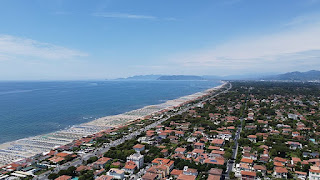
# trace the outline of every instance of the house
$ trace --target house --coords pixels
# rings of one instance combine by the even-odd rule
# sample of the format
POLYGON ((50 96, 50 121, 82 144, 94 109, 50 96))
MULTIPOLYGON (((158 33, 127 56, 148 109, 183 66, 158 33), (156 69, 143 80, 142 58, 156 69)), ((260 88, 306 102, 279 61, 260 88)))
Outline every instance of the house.
POLYGON ((154 180, 159 179, 158 176, 158 174, 152 173, 146 172, 148 173, 146 173, 142 176, 142 180, 154 180))
POLYGON ((269 161, 269 157, 267 156, 260 156, 259 161, 259 162, 266 163, 269 161))
POLYGON ((124 179, 124 171, 119 169, 111 168, 107 173, 107 175, 112 176, 114 177, 112 178, 119 179, 124 179))
POLYGON ((309 169, 309 180, 319 180, 320 178, 320 170, 318 169, 309 169))
POLYGON ((98 177, 94 180, 111 180, 114 178, 111 176, 107 175, 103 175, 98 177))
POLYGON ((78 173, 80 173, 82 171, 89 170, 90 168, 90 167, 82 165, 78 166, 80 167, 77 167, 75 171, 78 173))
POLYGON ((133 148, 135 151, 140 153, 140 152, 145 150, 145 145, 139 144, 135 144, 137 145, 133 146, 133 148))
POLYGON ((221 179, 221 175, 219 176, 220 175, 215 175, 209 174, 207 180, 220 180, 221 179))
POLYGON ((105 170, 103 167, 102 169, 94 171, 94 177, 96 177, 100 175, 105 172, 105 170))
POLYGON ((297 157, 292 157, 291 164, 296 165, 297 165, 298 161, 299 162, 301 163, 301 159, 297 157))
POLYGON ((135 163, 136 164, 138 169, 142 168, 144 164, 144 156, 138 153, 134 153, 136 154, 133 154, 127 157, 127 162, 131 161, 135 163))
POLYGON ((296 131, 294 132, 292 132, 292 136, 295 137, 300 136, 300 133, 296 131))
POLYGON ((204 143, 197 142, 195 143, 194 144, 194 148, 197 149, 203 149, 204 147, 204 143))
POLYGON ((251 166, 250 168, 249 164, 245 163, 239 163, 241 164, 237 164, 236 167, 238 170, 239 171, 251 171, 251 166))
POLYGON ((253 160, 251 159, 246 158, 242 158, 240 162, 243 163, 248 164, 250 167, 253 163, 253 160))
POLYGON ((93 163, 93 167, 97 169, 101 169, 104 168, 107 163, 111 162, 112 159, 107 157, 103 157, 97 160, 97 161, 93 163))
POLYGON ((137 165, 132 161, 127 161, 129 162, 126 162, 125 166, 123 168, 124 171, 130 174, 133 174, 136 169, 137 169, 137 165))
POLYGON ((223 172, 223 170, 221 169, 215 168, 211 168, 208 172, 208 174, 215 175, 217 175, 221 176, 223 172))
POLYGON ((174 169, 173 169, 170 174, 172 177, 176 178, 181 174, 183 174, 183 171, 182 170, 174 169))
POLYGON ((309 157, 314 158, 319 157, 319 153, 317 152, 311 152, 313 153, 307 152, 303 152, 303 157, 305 158, 309 157))
POLYGON ((167 137, 167 133, 163 132, 162 131, 159 135, 159 138, 162 139, 166 139, 167 137))
POLYGON ((174 161, 173 161, 169 159, 161 158, 157 158, 152 161, 152 166, 163 165, 164 165, 168 166, 170 171, 173 169, 174 165, 174 161))
POLYGON ((257 136, 255 135, 250 135, 247 137, 251 142, 256 143, 257 136))
POLYGON ((212 168, 208 171, 208 173, 209 175, 207 180, 220 180, 222 175, 223 170, 222 169, 212 168))
POLYGON ((219 130, 218 135, 217 137, 221 139, 228 140, 232 137, 232 133, 230 131, 226 131, 220 132, 219 130))
POLYGON ((204 153, 204 150, 200 149, 194 149, 191 153, 191 154, 193 158, 197 158, 199 156, 204 153))
POLYGON ((249 153, 247 152, 243 154, 243 157, 246 158, 254 160, 257 160, 257 156, 253 153, 249 153))
POLYGON ((63 175, 59 177, 54 180, 70 180, 73 178, 71 176, 63 175))
POLYGON ((276 157, 272 160, 275 162, 278 162, 282 164, 283 166, 286 165, 287 161, 286 159, 280 157, 276 157))
POLYGON ((213 139, 211 142, 213 145, 221 147, 224 145, 224 139, 213 139))
POLYGON ((224 151, 216 150, 212 150, 210 154, 211 157, 218 156, 223 156, 225 152, 224 151))
POLYGON ((286 168, 282 167, 275 167, 274 172, 274 174, 273 174, 275 178, 282 178, 287 179, 287 175, 288 171, 286 168))
POLYGON ((261 172, 263 176, 264 175, 265 175, 267 170, 265 166, 263 165, 254 165, 253 168, 255 171, 256 172, 261 172))
POLYGON ((212 164, 220 165, 224 165, 225 161, 226 160, 222 157, 215 157, 213 158, 206 158, 203 163, 212 164))
POLYGON ((290 131, 291 132, 293 131, 290 129, 284 128, 286 129, 282 129, 282 134, 287 135, 289 135, 290 131))
POLYGON ((196 178, 196 176, 192 175, 190 175, 180 174, 177 179, 178 180, 195 180, 196 178))
POLYGON ((256 178, 256 172, 248 171, 241 171, 241 179, 246 180, 255 180, 256 178))
POLYGON ((301 149, 302 148, 302 144, 298 143, 300 142, 295 142, 289 141, 286 143, 289 145, 290 149, 296 150, 297 148, 301 149))
POLYGON ((169 166, 166 164, 162 164, 158 165, 154 165, 147 170, 148 174, 149 173, 157 174, 159 179, 162 179, 168 176, 170 172, 169 166))
POLYGON ((176 148, 175 151, 175 153, 180 154, 185 154, 186 152, 186 148, 176 148))
POLYGON ((296 179, 305 180, 307 179, 307 173, 306 172, 296 171, 294 172, 296 179))
POLYGON ((195 169, 187 167, 189 166, 184 166, 183 170, 183 174, 188 175, 192 175, 197 176, 198 175, 198 171, 195 169))
POLYGON ((168 156, 169 152, 168 149, 164 149, 162 151, 161 149, 161 153, 165 156, 168 156))
POLYGON ((182 131, 175 131, 175 136, 179 137, 183 137, 184 136, 184 132, 182 131))

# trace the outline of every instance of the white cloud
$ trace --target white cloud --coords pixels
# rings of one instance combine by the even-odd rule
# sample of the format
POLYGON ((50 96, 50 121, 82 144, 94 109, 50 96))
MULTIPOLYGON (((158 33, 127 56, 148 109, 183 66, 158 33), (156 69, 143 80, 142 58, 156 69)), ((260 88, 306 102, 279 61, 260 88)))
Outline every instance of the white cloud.
POLYGON ((308 13, 310 14, 306 14, 298 16, 292 19, 292 20, 285 24, 285 26, 299 26, 306 25, 310 24, 319 23, 320 15, 319 13, 308 13))
POLYGON ((101 12, 99 13, 94 13, 93 16, 103 17, 108 18, 119 18, 136 19, 158 19, 155 16, 143 15, 132 14, 124 13, 105 12, 101 12))
POLYGON ((112 18, 129 19, 137 19, 154 20, 171 21, 176 21, 179 19, 172 17, 167 17, 163 18, 149 15, 131 14, 127 13, 109 12, 97 12, 92 14, 92 15, 97 17, 112 18))
POLYGON ((7 35, 0 35, 0 58, 5 57, 7 61, 7 59, 11 59, 23 56, 24 57, 30 57, 44 59, 68 59, 76 57, 88 56, 88 54, 75 50, 64 47, 46 43, 39 42, 31 39, 23 38, 7 35))
POLYGON ((284 31, 272 34, 268 34, 257 37, 246 37, 221 44, 206 50, 179 55, 171 59, 174 63, 180 64, 180 66, 201 70, 210 69, 217 72, 228 74, 228 70, 238 70, 243 72, 252 71, 258 72, 275 71, 281 72, 288 71, 297 70, 320 69, 320 18, 316 19, 315 16, 310 17, 304 16, 303 20, 299 21, 299 23, 293 23, 284 31), (309 22, 307 23, 300 23, 302 22, 309 22))

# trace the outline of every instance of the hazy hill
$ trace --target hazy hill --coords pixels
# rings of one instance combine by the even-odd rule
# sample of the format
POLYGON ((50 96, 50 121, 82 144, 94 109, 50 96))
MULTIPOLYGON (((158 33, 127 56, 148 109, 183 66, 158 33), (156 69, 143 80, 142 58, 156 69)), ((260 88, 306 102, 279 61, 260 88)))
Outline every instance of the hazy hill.
POLYGON ((165 75, 167 76, 162 76, 157 79, 158 80, 206 80, 203 77, 190 75, 165 75))
POLYGON ((138 75, 134 76, 125 78, 119 78, 115 80, 156 80, 163 75, 138 75))
POLYGON ((293 81, 307 81, 320 80, 320 71, 314 70, 310 70, 312 71, 302 72, 297 71, 293 72, 290 72, 273 76, 269 76, 261 79, 266 80, 276 80, 293 81))

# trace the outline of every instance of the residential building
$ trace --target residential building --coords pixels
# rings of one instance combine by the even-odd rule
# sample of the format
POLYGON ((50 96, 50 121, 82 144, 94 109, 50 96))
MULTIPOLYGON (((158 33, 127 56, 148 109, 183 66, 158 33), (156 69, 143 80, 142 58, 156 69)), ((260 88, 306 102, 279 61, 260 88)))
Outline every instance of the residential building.
POLYGON ((107 175, 112 176, 114 177, 112 178, 119 179, 124 179, 124 171, 119 169, 111 168, 107 173, 107 175))
POLYGON ((134 153, 136 154, 133 154, 127 157, 127 162, 130 161, 134 162, 137 166, 138 169, 142 168, 144 164, 144 156, 138 153, 134 153))

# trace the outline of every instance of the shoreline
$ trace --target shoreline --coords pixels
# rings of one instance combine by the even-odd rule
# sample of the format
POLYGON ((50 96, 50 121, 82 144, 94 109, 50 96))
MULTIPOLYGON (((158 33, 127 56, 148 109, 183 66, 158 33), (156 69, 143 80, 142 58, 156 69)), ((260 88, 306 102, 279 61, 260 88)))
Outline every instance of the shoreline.
POLYGON ((158 104, 145 106, 145 107, 134 110, 129 111, 121 114, 116 115, 106 116, 84 123, 72 126, 68 128, 50 133, 29 137, 24 138, 0 144, 0 166, 13 162, 17 161, 21 159, 29 158, 38 154, 44 153, 49 151, 54 148, 68 144, 77 139, 100 132, 107 129, 116 128, 129 124, 136 120, 145 118, 165 111, 170 110, 195 100, 223 87, 228 83, 220 80, 222 84, 209 89, 192 94, 184 96, 158 104))

